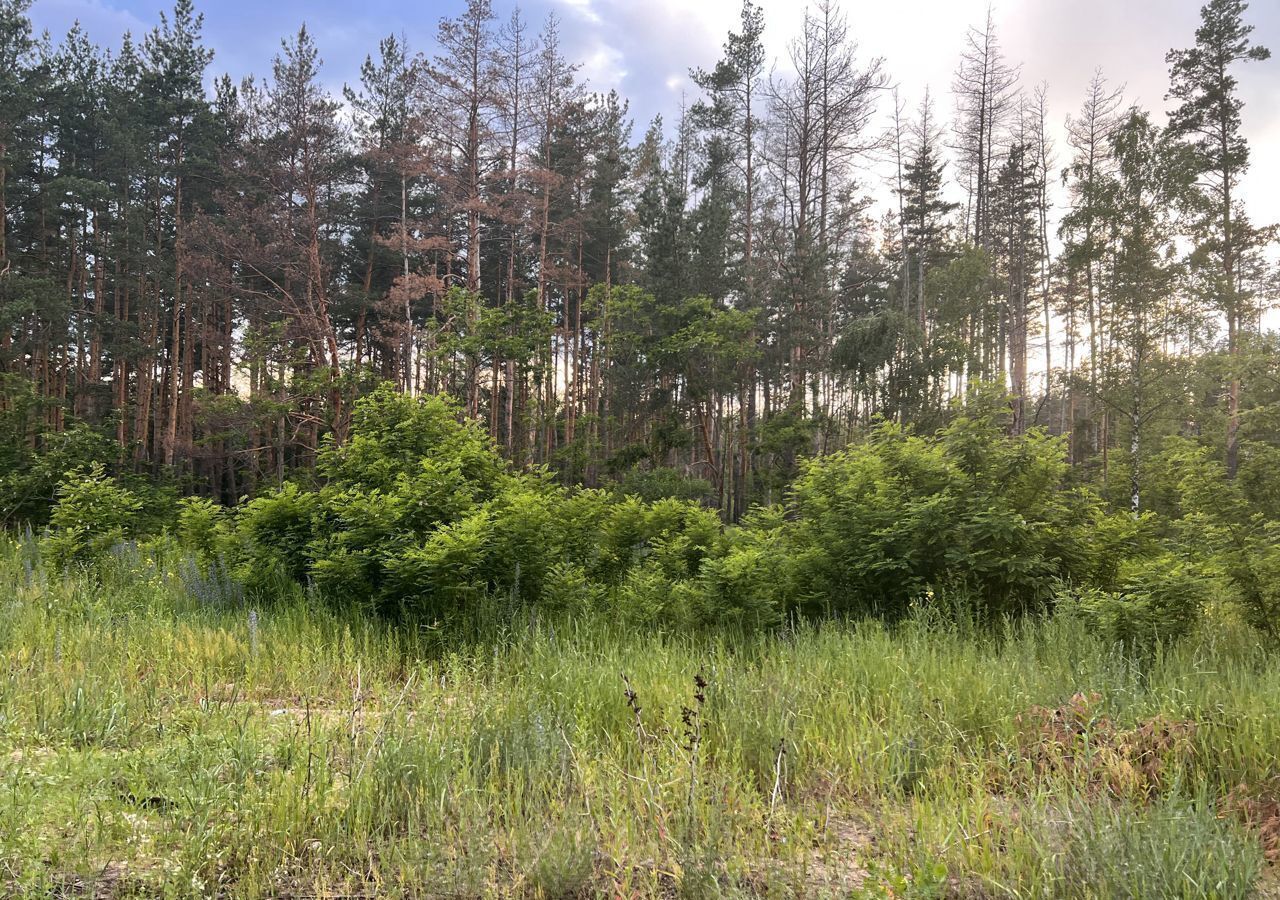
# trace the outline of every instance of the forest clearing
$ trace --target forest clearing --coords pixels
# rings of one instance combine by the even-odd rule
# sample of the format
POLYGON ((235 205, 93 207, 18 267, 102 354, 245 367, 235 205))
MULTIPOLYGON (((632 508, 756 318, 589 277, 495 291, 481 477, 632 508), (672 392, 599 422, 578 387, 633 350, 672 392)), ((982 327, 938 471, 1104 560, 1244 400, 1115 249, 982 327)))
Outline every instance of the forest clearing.
POLYGON ((1011 0, 1007 12, 983 0, 701 0, 514 0, 219 1, 204 14, 184 0, 0 0, 0 898, 1216 898, 1280 897, 1280 223, 1277 0, 1011 0))
POLYGON ((603 621, 522 623, 484 640, 455 642, 292 606, 259 613, 191 598, 174 563, 123 554, 106 565, 102 580, 24 575, 22 547, 5 549, 0 582, 10 607, 0 625, 3 792, 0 796, 0 862, 6 891, 16 896, 222 896, 249 897, 473 896, 868 896, 1238 897, 1275 889, 1271 860, 1280 852, 1280 785, 1275 776, 1280 727, 1280 664, 1236 628, 1223 628, 1138 661, 1063 618, 980 634, 915 619, 891 630, 872 623, 807 626, 770 635, 706 638, 628 630, 603 621))

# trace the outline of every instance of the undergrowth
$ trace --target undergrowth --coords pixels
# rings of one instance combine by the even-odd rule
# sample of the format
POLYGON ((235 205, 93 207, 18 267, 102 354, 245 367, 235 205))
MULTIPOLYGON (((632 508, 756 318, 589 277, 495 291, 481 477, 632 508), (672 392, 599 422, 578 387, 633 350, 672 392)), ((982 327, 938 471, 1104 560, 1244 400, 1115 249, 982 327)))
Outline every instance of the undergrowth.
POLYGON ((1077 616, 1024 621, 1001 628, 947 627, 934 621, 798 623, 765 633, 662 633, 589 617, 532 619, 512 607, 500 628, 397 628, 297 599, 261 610, 219 577, 196 579, 182 556, 123 548, 81 574, 51 575, 30 539, 7 546, 0 559, 0 892, 16 896, 83 894, 105 896, 1121 896, 1236 897, 1267 889, 1277 840, 1276 753, 1280 743, 1280 667, 1250 631, 1228 624, 1141 656, 1090 635, 1077 616))

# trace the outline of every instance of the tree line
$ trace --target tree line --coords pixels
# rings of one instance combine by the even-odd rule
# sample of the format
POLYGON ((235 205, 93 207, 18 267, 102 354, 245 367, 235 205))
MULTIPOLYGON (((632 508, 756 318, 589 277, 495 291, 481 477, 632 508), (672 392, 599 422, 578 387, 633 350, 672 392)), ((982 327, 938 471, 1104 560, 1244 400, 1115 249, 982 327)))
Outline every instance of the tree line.
MULTIPOLYGON (((1252 39, 1244 0, 1210 0, 1188 48, 1169 51, 1167 111, 1139 110, 1099 70, 1068 122, 1066 147, 1053 146, 1048 85, 1026 86, 1001 47, 992 15, 967 32, 949 97, 901 98, 883 61, 861 53, 852 24, 833 0, 813 0, 780 65, 765 54, 763 13, 747 0, 714 68, 690 72, 697 94, 672 123, 654 119, 637 138, 625 98, 592 91, 564 50, 555 17, 537 27, 478 0, 441 22, 430 54, 387 36, 338 97, 323 87, 320 51, 306 27, 284 42, 265 77, 209 79, 214 60, 191 0, 180 0, 149 34, 104 51, 77 26, 58 43, 32 32, 28 0, 0 0, 0 412, 6 477, 91 454, 124 472, 163 475, 226 504, 315 471, 324 447, 345 445, 356 400, 388 381, 404 394, 449 394, 512 463, 545 466, 564 482, 699 499, 736 521, 754 504, 777 501, 805 458, 838 449, 885 420, 928 430, 944 426, 974 381, 1003 382, 1014 436, 1036 426, 1065 437, 1073 473, 1136 513, 1158 502, 1146 466, 1174 436, 1214 448, 1231 477, 1267 469, 1280 459, 1280 354, 1262 316, 1276 296, 1275 228, 1250 221, 1240 186, 1250 163, 1237 78, 1270 54, 1252 39), (873 200, 879 179, 889 183, 889 208, 873 200)), ((3 519, 26 517, 57 478, 18 490, 11 476, 3 519)))

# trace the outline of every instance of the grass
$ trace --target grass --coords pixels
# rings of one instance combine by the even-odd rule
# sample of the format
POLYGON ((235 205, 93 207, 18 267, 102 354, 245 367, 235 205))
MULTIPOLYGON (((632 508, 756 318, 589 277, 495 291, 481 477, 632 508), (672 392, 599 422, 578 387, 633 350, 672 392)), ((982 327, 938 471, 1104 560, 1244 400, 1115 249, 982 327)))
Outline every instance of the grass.
POLYGON ((91 574, 57 578, 32 565, 30 543, 0 550, 0 892, 15 896, 771 896, 1241 897, 1270 889, 1267 858, 1279 829, 1280 662, 1239 629, 1223 627, 1138 662, 1061 619, 984 635, 912 623, 890 630, 872 623, 834 624, 760 636, 634 634, 603 623, 515 623, 481 641, 428 629, 405 632, 296 605, 261 607, 251 627, 249 605, 190 587, 182 561, 124 552, 91 574))

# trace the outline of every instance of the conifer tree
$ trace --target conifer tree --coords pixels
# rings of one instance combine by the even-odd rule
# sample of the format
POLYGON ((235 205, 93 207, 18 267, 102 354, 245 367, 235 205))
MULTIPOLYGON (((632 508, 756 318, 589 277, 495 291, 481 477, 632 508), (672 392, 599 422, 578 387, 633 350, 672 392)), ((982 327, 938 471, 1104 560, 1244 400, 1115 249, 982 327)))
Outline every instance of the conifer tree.
POLYGON ((1251 242, 1248 224, 1242 220, 1238 190, 1240 179, 1249 166, 1249 147, 1241 131, 1241 101, 1234 71, 1240 62, 1268 60, 1271 51, 1251 41, 1253 26, 1243 22, 1248 5, 1244 0, 1211 0, 1203 8, 1194 48, 1169 51, 1171 83, 1169 98, 1178 102, 1170 117, 1171 129, 1191 146, 1201 186, 1194 209, 1200 220, 1193 263, 1208 298, 1225 316, 1228 329, 1228 350, 1233 368, 1228 389, 1228 419, 1225 450, 1228 472, 1234 477, 1239 465, 1239 428, 1241 385, 1239 366, 1241 333, 1251 320, 1251 299, 1241 280, 1240 262, 1243 249, 1251 242))

